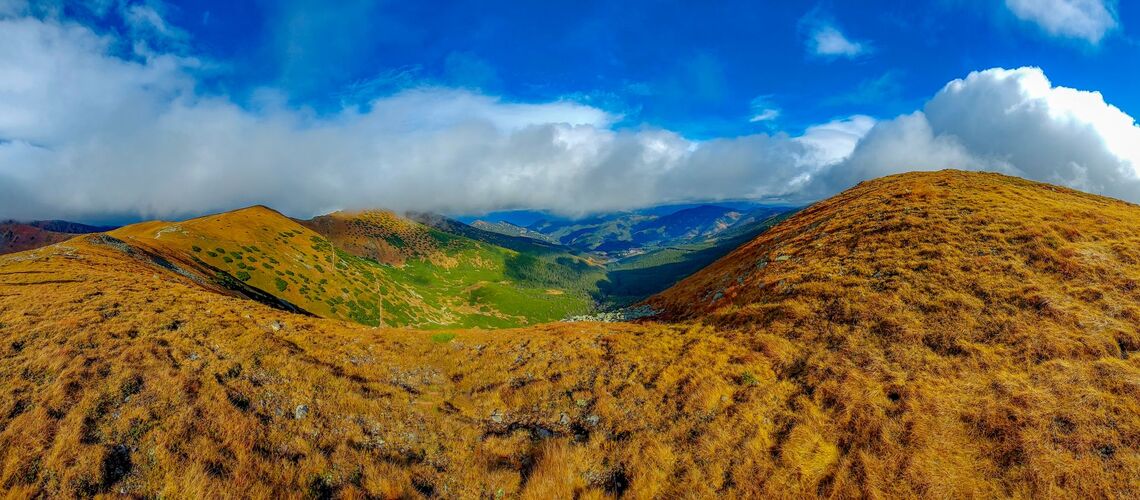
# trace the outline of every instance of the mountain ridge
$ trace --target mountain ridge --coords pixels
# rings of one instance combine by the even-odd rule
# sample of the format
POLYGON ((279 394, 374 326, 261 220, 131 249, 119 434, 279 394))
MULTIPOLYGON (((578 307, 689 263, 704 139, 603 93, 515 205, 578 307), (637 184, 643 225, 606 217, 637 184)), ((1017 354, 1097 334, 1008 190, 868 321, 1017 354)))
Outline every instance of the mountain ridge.
MULTIPOLYGON (((632 323, 550 323, 505 330, 384 328, 287 312, 203 288, 186 265, 142 250, 210 231, 263 233, 302 263, 314 260, 299 238, 321 248, 332 244, 290 220, 259 211, 244 212, 254 225, 219 216, 187 235, 161 221, 0 257, 0 376, 9 382, 0 393, 0 482, 22 496, 158 495, 226 491, 250 497, 288 496, 302 490, 325 496, 550 498, 568 493, 584 497, 1134 497, 1140 489, 1140 340, 1140 206, 996 174, 943 171, 900 175, 867 182, 793 215, 644 304, 660 312, 632 323), (289 237, 261 228, 270 222, 291 228, 289 237)), ((230 241, 216 257, 197 257, 220 269, 221 255, 261 256, 230 241)))

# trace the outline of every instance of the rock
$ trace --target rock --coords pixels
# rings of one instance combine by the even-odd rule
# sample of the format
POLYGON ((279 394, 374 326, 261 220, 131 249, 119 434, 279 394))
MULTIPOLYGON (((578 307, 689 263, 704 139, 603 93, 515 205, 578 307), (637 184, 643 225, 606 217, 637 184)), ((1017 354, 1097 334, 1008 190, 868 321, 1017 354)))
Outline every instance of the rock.
POLYGON ((490 419, 493 423, 500 424, 504 421, 502 414, 498 410, 494 410, 490 415, 490 419))
POLYGON ((285 326, 284 324, 279 321, 275 320, 269 324, 269 328, 273 331, 276 332, 282 330, 285 326))
POLYGON ((565 413, 561 413, 560 420, 559 419, 560 424, 565 426, 569 425, 571 421, 570 420, 569 416, 565 413))
POLYGON ((585 399, 577 399, 575 402, 578 407, 583 407, 583 408, 589 405, 589 401, 585 399))
POLYGON ((588 416, 585 419, 588 424, 592 426, 596 426, 600 422, 600 418, 598 415, 592 414, 588 416))
POLYGON ((309 414, 309 409, 307 405, 301 404, 296 407, 294 411, 294 418, 298 420, 305 418, 309 414))
POLYGON ((188 360, 192 361, 196 361, 199 359, 199 355, 196 353, 191 352, 187 357, 188 360))
POLYGON ((786 261, 790 259, 790 256, 786 255, 780 255, 774 260, 782 262, 785 261, 786 261))

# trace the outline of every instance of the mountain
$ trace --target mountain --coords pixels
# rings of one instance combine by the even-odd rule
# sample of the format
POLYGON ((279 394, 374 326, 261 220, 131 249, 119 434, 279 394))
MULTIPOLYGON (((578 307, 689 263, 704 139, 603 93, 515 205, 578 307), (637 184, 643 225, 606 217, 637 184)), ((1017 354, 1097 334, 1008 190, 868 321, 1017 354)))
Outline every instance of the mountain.
POLYGON ((27 224, 44 230, 61 233, 76 234, 85 234, 110 231, 115 229, 119 226, 98 226, 79 223, 62 220, 41 220, 28 222, 27 224))
POLYGON ((384 210, 371 210, 351 213, 338 212, 296 222, 329 239, 339 248, 351 254, 389 265, 403 266, 408 259, 437 259, 437 264, 447 265, 441 261, 441 249, 446 242, 427 227, 384 210))
POLYGON ((0 255, 4 254, 24 251, 61 242, 80 234, 108 231, 115 227, 92 226, 59 220, 20 222, 8 220, 0 222, 0 255))
POLYGON ((654 217, 632 213, 617 213, 597 216, 577 220, 561 219, 548 219, 537 222, 526 228, 531 231, 540 233, 561 244, 584 251, 602 254, 622 252, 633 247, 632 239, 633 225, 652 219, 654 217))
MULTIPOLYGON (((765 214, 760 220, 776 214, 794 211, 794 207, 766 206, 748 202, 727 202, 722 204, 692 204, 652 207, 636 211, 597 215, 581 219, 572 219, 553 217, 540 220, 524 228, 528 232, 525 236, 534 237, 536 233, 544 236, 549 240, 583 251, 595 253, 615 261, 670 247, 703 243, 722 238, 722 233, 738 225, 745 226, 759 222, 754 215, 765 214)), ((487 224, 487 229, 505 233, 518 233, 516 229, 487 224)))
MULTIPOLYGON (((192 256, 165 250, 224 235, 224 255, 269 256, 296 273, 326 256, 334 241, 260 207, 181 223, 153 223, 0 257, 0 482, 12 496, 240 496, 529 498, 1050 497, 1132 498, 1140 495, 1140 244, 1140 206, 996 174, 945 171, 907 174, 870 181, 792 215, 642 305, 658 313, 633 323, 556 323, 501 330, 419 330, 382 328, 286 311, 200 281, 192 256), (241 249, 237 241, 257 237, 258 249, 241 249)), ((340 252, 350 269, 400 268, 378 263, 359 268, 340 252)), ((224 271, 218 258, 197 258, 224 271)), ((424 257, 405 257, 406 267, 424 257)))
POLYGON ((491 222, 480 220, 476 220, 469 225, 478 229, 503 235, 519 237, 525 237, 547 242, 558 243, 553 239, 544 234, 530 230, 525 227, 515 225, 509 222, 502 221, 496 222, 491 222))
POLYGON ((703 205, 696 207, 680 210, 653 220, 640 223, 634 226, 634 235, 635 239, 643 240, 653 238, 675 240, 691 240, 715 234, 733 225, 743 215, 739 212, 723 207, 708 205, 703 205))
POLYGON ((370 325, 434 327, 449 326, 514 326, 550 321, 592 310, 594 288, 586 277, 592 269, 600 280, 603 270, 568 254, 542 261, 529 254, 441 232, 389 212, 338 213, 298 222, 265 207, 260 206, 174 223, 157 221, 128 226, 106 234, 129 246, 159 257, 213 288, 324 317, 344 319, 370 325))

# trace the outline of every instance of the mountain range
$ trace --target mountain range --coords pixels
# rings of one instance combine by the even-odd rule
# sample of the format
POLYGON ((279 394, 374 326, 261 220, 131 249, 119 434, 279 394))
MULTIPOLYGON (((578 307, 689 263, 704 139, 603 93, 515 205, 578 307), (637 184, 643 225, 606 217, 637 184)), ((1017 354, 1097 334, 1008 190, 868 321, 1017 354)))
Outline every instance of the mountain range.
POLYGON ((1140 206, 998 174, 943 171, 904 174, 868 181, 802 210, 762 212, 715 206, 528 225, 550 239, 504 234, 440 216, 369 211, 294 220, 261 206, 179 222, 146 222, 0 257, 0 413, 0 481, 14 496, 205 496, 221 491, 240 497, 752 497, 1131 497, 1140 494, 1140 286, 1140 206), (556 321, 622 296, 624 321, 556 321), (589 234, 616 234, 643 252, 599 250, 589 234), (652 270, 676 271, 650 286, 652 270))
POLYGON ((115 227, 103 226, 94 226, 59 220, 51 220, 22 222, 10 220, 0 222, 0 255, 33 249, 64 241, 77 235, 111 230, 115 227))

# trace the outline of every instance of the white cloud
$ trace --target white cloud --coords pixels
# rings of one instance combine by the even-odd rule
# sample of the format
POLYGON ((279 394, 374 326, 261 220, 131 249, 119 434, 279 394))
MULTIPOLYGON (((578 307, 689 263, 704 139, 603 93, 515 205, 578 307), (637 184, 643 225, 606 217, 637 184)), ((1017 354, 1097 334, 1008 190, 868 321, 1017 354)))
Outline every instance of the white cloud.
POLYGON ((819 23, 812 28, 807 41, 809 52, 817 56, 853 58, 870 53, 870 45, 865 42, 852 41, 834 25, 827 23, 819 23))
POLYGON ((757 114, 756 114, 748 120, 754 123, 759 122, 772 121, 779 117, 780 113, 779 109, 769 108, 758 110, 757 114))
POLYGON ((965 78, 950 82, 926 104, 924 110, 879 123, 866 134, 849 158, 818 179, 825 185, 820 191, 839 189, 860 180, 903 171, 954 168, 997 171, 1116 197, 1135 202, 1140 201, 1140 129, 1131 116, 1105 102, 1101 94, 1053 85, 1039 68, 999 69, 971 73, 965 78))
POLYGON ((137 38, 150 38, 162 41, 182 42, 188 38, 188 34, 184 31, 167 23, 155 5, 139 4, 123 4, 121 8, 121 14, 126 24, 132 31, 133 35, 137 38))
POLYGON ((117 214, 169 217, 263 203, 298 216, 347 207, 387 207, 400 210, 473 211, 536 206, 570 214, 627 208, 675 200, 792 194, 818 167, 819 158, 835 158, 835 141, 778 134, 695 142, 661 129, 614 130, 618 116, 577 102, 513 103, 471 91, 436 87, 410 89, 323 117, 292 108, 272 89, 258 94, 259 109, 242 108, 223 96, 201 95, 194 86, 195 59, 159 54, 129 61, 114 55, 115 40, 59 19, 19 19, 0 20, 0 127, 0 213, 7 217, 78 217, 117 214))
POLYGON ((769 197, 802 200, 830 195, 861 180, 896 172, 950 167, 995 170, 1139 201, 1140 130, 1130 116, 1105 102, 1101 94, 1055 86, 1036 68, 986 70, 949 83, 919 111, 882 121, 859 115, 809 127, 800 136, 779 133, 696 141, 659 128, 615 129, 619 116, 578 102, 516 103, 471 91, 437 87, 409 89, 325 116, 293 108, 272 88, 260 93, 255 109, 239 106, 223 95, 203 95, 195 88, 195 59, 159 53, 137 60, 123 60, 113 48, 119 41, 57 19, 0 18, 0 172, 0 218, 89 217, 116 215, 171 217, 263 203, 300 217, 341 208, 384 207, 400 210, 471 212, 511 208, 547 208, 571 215, 683 200, 750 197, 769 197))
POLYGON ((1022 20, 1034 23, 1051 35, 1084 40, 1092 44, 1097 44, 1110 32, 1119 27, 1115 9, 1115 0, 1006 0, 1006 5, 1015 16, 1022 20))
POLYGON ((748 121, 752 123, 767 122, 776 120, 780 115, 780 109, 772 104, 771 100, 772 96, 768 95, 762 95, 753 99, 750 104, 752 117, 748 121))
POLYGON ((833 165, 847 158, 854 150, 858 144, 876 124, 876 120, 871 117, 863 115, 857 115, 847 118, 809 127, 802 136, 795 140, 808 145, 812 155, 803 159, 806 165, 813 165, 826 166, 833 165))

